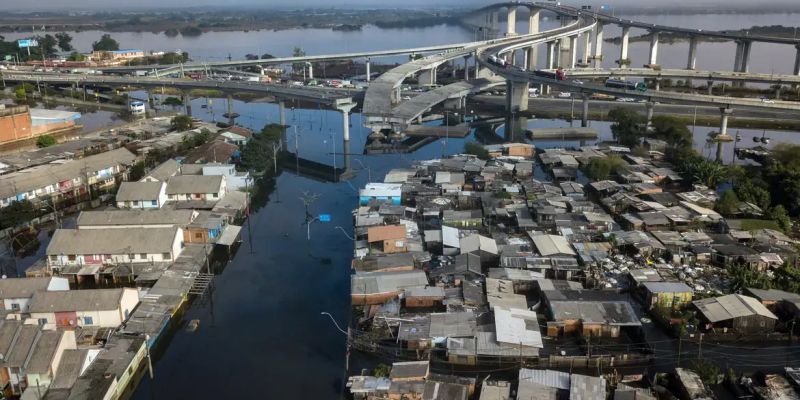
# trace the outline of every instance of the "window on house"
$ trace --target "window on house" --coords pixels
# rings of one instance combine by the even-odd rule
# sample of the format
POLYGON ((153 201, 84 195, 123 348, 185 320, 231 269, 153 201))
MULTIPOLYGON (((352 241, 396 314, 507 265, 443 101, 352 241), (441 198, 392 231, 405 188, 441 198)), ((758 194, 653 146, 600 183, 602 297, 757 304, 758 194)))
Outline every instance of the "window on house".
POLYGON ((133 201, 132 204, 133 202, 133 206, 137 206, 139 205, 139 201, 133 201))
POLYGON ((58 260, 58 256, 56 255, 50 255, 49 257, 50 261, 54 261, 54 262, 58 260))
POLYGON ((77 257, 75 256, 77 255, 68 255, 68 260, 71 261, 75 261, 77 257))
POLYGON ((162 258, 165 259, 170 259, 171 257, 171 253, 167 252, 166 253, 162 253, 162 258))
POLYGON ((216 198, 219 196, 215 193, 212 193, 211 196, 212 198, 216 198))
POLYGON ((93 325, 93 318, 88 316, 86 317, 84 317, 84 325, 93 325))
POLYGON ((128 256, 129 260, 134 260, 135 258, 135 254, 129 254, 128 256))
POLYGON ((199 239, 202 238, 202 233, 198 232, 196 233, 195 234, 195 238, 199 239))
POLYGON ((151 200, 151 205, 153 206, 157 206, 157 204, 158 206, 157 201, 153 200, 152 202, 151 200))
POLYGON ((38 320, 38 324, 41 325, 39 326, 47 324, 47 319, 45 318, 39 318, 38 320))
POLYGON ((19 311, 20 309, 20 305, 17 303, 11 303, 11 309, 15 311, 19 311))

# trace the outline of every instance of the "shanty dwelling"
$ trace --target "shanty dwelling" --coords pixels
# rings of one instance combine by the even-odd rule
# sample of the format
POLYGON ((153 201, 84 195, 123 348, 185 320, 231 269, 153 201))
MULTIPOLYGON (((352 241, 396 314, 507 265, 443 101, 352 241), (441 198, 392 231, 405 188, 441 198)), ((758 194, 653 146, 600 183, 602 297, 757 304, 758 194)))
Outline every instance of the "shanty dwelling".
POLYGON ((393 362, 389 377, 393 381, 418 381, 425 380, 430 374, 430 361, 413 361, 409 362, 393 362))
POLYGON ((35 278, 10 278, 0 280, 0 298, 3 302, 3 310, 13 313, 25 313, 29 312, 30 301, 34 294, 39 291, 64 291, 69 290, 69 283, 66 278, 58 277, 37 277, 35 278))
POLYGON ((117 193, 115 198, 117 207, 121 209, 159 209, 167 202, 166 185, 164 182, 122 182, 117 193))
POLYGON ((226 181, 224 176, 185 175, 179 175, 168 178, 166 193, 170 201, 190 201, 195 200, 216 202, 225 196, 226 190, 226 181))
POLYGON ((645 305, 650 309, 656 308, 665 309, 671 309, 676 310, 691 302, 693 297, 693 290, 689 286, 682 282, 642 282, 645 293, 645 305))
POLYGON ((93 289, 53 292, 36 292, 31 300, 30 311, 30 318, 36 320, 43 325, 55 326, 61 328, 70 328, 90 326, 115 328, 127 319, 139 302, 139 295, 137 290, 133 288, 118 288, 114 289, 93 289))
POLYGON ((173 159, 168 159, 162 163, 157 166, 141 179, 140 178, 140 182, 165 182, 172 176, 177 175, 180 169, 178 162, 173 159))
POLYGON ((773 332, 778 318, 755 298, 738 294, 731 294, 719 297, 697 300, 692 303, 698 311, 701 322, 701 330, 722 334, 729 333, 744 335, 764 334, 773 332))
POLYGON ((548 290, 542 292, 548 311, 547 335, 553 337, 564 335, 577 334, 585 336, 619 338, 623 329, 631 329, 636 330, 641 328, 641 323, 630 303, 614 292, 578 290, 548 290))
POLYGON ((405 291, 404 296, 405 308, 432 308, 442 306, 442 303, 445 298, 445 292, 444 288, 435 286, 429 286, 421 288, 410 288, 405 291))
POLYGON ((431 347, 430 328, 430 317, 427 315, 418 315, 411 317, 405 317, 401 320, 398 328, 397 341, 405 348, 412 350, 417 350, 419 355, 419 351, 427 349, 431 347))
POLYGON ((423 288, 429 285, 428 279, 424 271, 418 270, 411 271, 385 272, 357 272, 351 276, 351 303, 354 305, 372 305, 383 304, 387 301, 395 298, 401 294, 404 290, 412 288, 423 288))
POLYGON ((46 251, 49 267, 61 271, 68 267, 87 268, 94 268, 96 274, 103 264, 172 262, 176 260, 181 253, 184 246, 182 229, 177 227, 171 228, 87 229, 57 229, 46 251))
POLYGON ((406 228, 402 225, 387 225, 385 226, 377 226, 369 227, 367 231, 368 241, 372 247, 373 243, 380 251, 387 254, 404 252, 408 251, 406 246, 407 239, 406 228))
POLYGON ((52 331, 43 331, 36 343, 25 364, 24 368, 20 368, 20 372, 25 374, 19 377, 27 384, 29 390, 38 393, 44 393, 50 385, 56 375, 59 371, 59 367, 66 350, 73 350, 77 348, 75 336, 75 332, 70 330, 54 330, 52 331))
POLYGON ((402 194, 402 184, 396 183, 370 183, 365 186, 365 188, 359 191, 359 205, 367 205, 371 201, 375 201, 386 202, 397 205, 401 204, 402 194))

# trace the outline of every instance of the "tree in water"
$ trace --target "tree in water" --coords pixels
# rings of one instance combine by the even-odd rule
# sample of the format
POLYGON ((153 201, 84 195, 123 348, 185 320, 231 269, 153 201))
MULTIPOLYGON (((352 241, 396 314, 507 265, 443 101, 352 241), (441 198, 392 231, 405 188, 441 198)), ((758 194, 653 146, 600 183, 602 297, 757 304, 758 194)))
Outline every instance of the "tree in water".
POLYGON ((93 42, 92 47, 94 51, 114 51, 119 50, 119 44, 116 40, 112 38, 110 34, 103 34, 99 41, 93 42))

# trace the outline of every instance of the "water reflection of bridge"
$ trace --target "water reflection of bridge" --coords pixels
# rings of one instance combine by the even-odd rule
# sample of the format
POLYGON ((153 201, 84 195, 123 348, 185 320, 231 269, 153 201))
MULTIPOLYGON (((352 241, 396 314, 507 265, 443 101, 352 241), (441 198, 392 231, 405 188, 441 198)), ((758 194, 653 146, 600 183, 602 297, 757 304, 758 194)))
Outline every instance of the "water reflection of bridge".
POLYGON ((335 183, 351 179, 357 173, 350 168, 350 155, 345 152, 343 166, 335 166, 300 157, 293 153, 288 151, 280 151, 278 161, 279 167, 284 171, 316 180, 326 182, 331 182, 335 183))

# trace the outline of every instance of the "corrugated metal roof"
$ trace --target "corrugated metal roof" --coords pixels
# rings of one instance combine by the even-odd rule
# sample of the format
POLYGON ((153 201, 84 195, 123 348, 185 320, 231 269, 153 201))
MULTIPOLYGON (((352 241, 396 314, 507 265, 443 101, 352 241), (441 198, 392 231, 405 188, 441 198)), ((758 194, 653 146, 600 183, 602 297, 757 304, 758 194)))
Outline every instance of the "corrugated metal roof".
POLYGON ((543 256, 547 256, 561 254, 576 255, 576 254, 569 244, 565 237, 556 235, 548 235, 530 235, 539 253, 543 256))
POLYGON ((570 374, 565 372, 550 370, 542 370, 522 368, 519 371, 519 382, 522 383, 523 381, 536 383, 545 386, 565 390, 570 390, 570 374))
POLYGON ((777 320, 777 317, 755 298, 750 297, 737 294, 733 294, 724 296, 699 300, 692 302, 710 322, 715 322, 754 315, 758 315, 777 320))
POLYGON ((606 400, 606 382, 604 378, 600 377, 596 377, 574 374, 571 375, 570 394, 570 400, 606 400))
POLYGON ((514 345, 543 348, 542 336, 540 332, 536 313, 531 311, 495 306, 494 310, 496 333, 498 342, 514 345))

